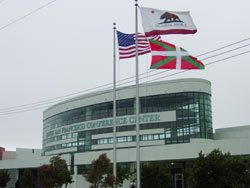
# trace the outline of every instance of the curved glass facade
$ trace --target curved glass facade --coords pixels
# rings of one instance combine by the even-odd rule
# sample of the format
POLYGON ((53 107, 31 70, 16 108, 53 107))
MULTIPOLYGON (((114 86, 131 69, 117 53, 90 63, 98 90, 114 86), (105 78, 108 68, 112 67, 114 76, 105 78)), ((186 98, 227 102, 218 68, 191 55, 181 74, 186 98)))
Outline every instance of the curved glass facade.
MULTIPOLYGON (((210 94, 199 92, 180 92, 182 93, 177 93, 140 97, 140 114, 149 113, 175 111, 176 113, 176 121, 168 122, 163 122, 140 124, 140 130, 164 129, 164 133, 152 134, 147 134, 141 135, 141 140, 143 141, 164 140, 166 145, 167 144, 190 142, 190 138, 212 138, 212 122, 211 99, 210 94)), ((94 145, 111 144, 113 143, 113 137, 103 138, 91 138, 95 135, 106 133, 112 133, 112 126, 91 130, 79 131, 80 129, 63 134, 61 133, 56 134, 56 130, 60 128, 65 128, 71 125, 76 125, 81 126, 81 123, 94 120, 109 118, 113 118, 113 101, 87 106, 71 110, 55 115, 44 120, 44 128, 43 148, 44 152, 69 148, 76 147, 79 152, 91 151, 94 145), (61 140, 66 140, 62 145, 57 143, 61 140)), ((126 116, 135 114, 135 98, 117 101, 117 116, 126 116)), ((117 143, 126 142, 135 142, 135 136, 123 136, 117 138, 117 143)), ((117 132, 130 131, 135 131, 135 125, 117 126, 117 132)))

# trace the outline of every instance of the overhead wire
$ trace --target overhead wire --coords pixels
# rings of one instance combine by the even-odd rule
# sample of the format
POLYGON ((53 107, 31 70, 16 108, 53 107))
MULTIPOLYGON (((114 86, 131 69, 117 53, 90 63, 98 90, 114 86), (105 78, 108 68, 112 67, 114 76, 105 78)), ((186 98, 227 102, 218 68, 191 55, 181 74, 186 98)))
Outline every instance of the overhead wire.
MULTIPOLYGON (((72 96, 77 94, 81 94, 84 92, 86 92, 97 89, 107 86, 111 85, 112 83, 108 83, 110 84, 107 84, 93 88, 82 91, 77 92, 73 94, 70 94, 55 98, 42 101, 37 102, 19 106, 13 107, 8 108, 0 109, 0 115, 4 113, 10 113, 8 112, 23 110, 23 109, 35 107, 44 105, 45 104, 50 104, 61 101, 66 100, 66 97, 72 97, 72 96)), ((250 44, 249 44, 224 52, 204 59, 207 59, 233 51, 239 49, 243 47, 249 46, 250 44)), ((159 75, 168 71, 170 71, 171 70, 166 70, 159 73, 158 71, 156 74, 154 74, 150 75, 150 77, 157 75, 159 75)), ((126 81, 128 82, 118 84, 118 86, 119 86, 133 82, 135 81, 133 80, 131 81, 126 81)), ((128 79, 134 78, 134 76, 132 77, 127 78, 120 80, 123 81, 124 81, 128 79)), ((140 80, 143 79, 148 78, 148 76, 144 77, 141 77, 140 80)), ((140 74, 142 75, 147 74, 148 72, 144 73, 140 74)), ((113 88, 111 86, 108 88, 113 88)), ((103 88, 106 89, 108 89, 107 88, 103 88)), ((150 82, 152 81, 151 79, 150 82)), ((241 55, 243 55, 242 53, 241 55)), ((227 57, 226 59, 228 59, 227 57)), ((151 72, 153 72, 152 70, 151 72)))
POLYGON ((58 0, 53 0, 51 1, 36 9, 35 9, 27 14, 24 15, 5 25, 1 27, 0 26, 0 31, 20 21, 37 12, 42 9, 43 9, 48 6, 57 1, 58 0))
MULTIPOLYGON (((221 61, 222 61, 233 58, 238 56, 243 55, 247 53, 250 53, 250 49, 249 51, 246 51, 242 53, 231 56, 218 60, 205 64, 207 66, 217 63, 221 61)), ((184 73, 184 72, 191 71, 191 69, 187 70, 185 70, 171 74, 172 75, 167 75, 162 77, 151 80, 149 81, 151 82, 161 79, 172 76, 184 73)))
MULTIPOLYGON (((217 54, 216 54, 212 56, 207 57, 200 60, 202 61, 212 58, 228 53, 239 49, 244 48, 248 46, 250 46, 250 44, 248 44, 241 46, 227 51, 217 54)), ((140 77, 140 80, 143 79, 157 75, 159 75, 163 73, 165 73, 169 71, 173 71, 171 70, 165 70, 159 73, 160 72, 157 72, 157 73, 145 76, 146 77, 140 77)), ((143 73, 143 74, 140 74, 140 76, 142 76, 144 74, 147 74, 155 71, 160 71, 156 69, 155 69, 152 71, 143 73)), ((121 84, 117 84, 117 86, 119 86, 129 83, 131 83, 131 81, 127 81, 127 82, 121 84)), ((242 42, 244 41, 246 40, 242 40, 242 42)), ((205 53, 203 54, 207 54, 209 53, 205 53)), ((248 41, 250 39, 249 37, 248 41)), ((221 49, 223 48, 218 48, 221 49)), ((212 52, 211 50, 210 53, 212 52)), ((236 42, 235 44, 237 44, 236 42)), ((201 56, 200 54, 199 56, 201 56)), ((197 55, 196 57, 198 57, 197 55)), ((126 80, 125 78, 124 80, 126 80)), ((228 46, 229 48, 229 45, 228 46)), ((133 77, 134 79, 134 76, 133 77)))
MULTIPOLYGON (((103 85, 85 90, 80 91, 66 95, 65 95, 58 97, 41 101, 19 106, 12 107, 0 109, 0 113, 4 113, 12 111, 13 109, 16 110, 21 110, 30 107, 35 107, 40 106, 45 104, 49 104, 62 101, 73 96, 74 95, 83 94, 81 93, 87 92, 98 89, 101 89, 102 87, 106 87, 107 88, 102 88, 105 89, 111 88, 112 83, 108 83, 108 84, 103 85), (107 87, 105 86, 109 86, 111 87, 107 87)), ((250 46, 250 44, 247 44, 242 46, 223 52, 200 60, 206 60, 215 57, 240 49, 245 47, 250 46)), ((159 73, 159 72, 149 75, 147 74, 155 71, 157 70, 154 70, 152 71, 145 72, 139 75, 141 76, 146 74, 146 76, 142 77, 140 77, 140 80, 157 75, 159 75, 167 72, 172 70, 165 70, 159 73)), ((134 78, 134 76, 132 76, 127 78, 121 79, 117 85, 118 86, 124 85, 130 83, 134 81, 134 80, 121 83, 121 82, 134 78)))
MULTIPOLYGON (((5 108, 0 109, 0 114, 16 110, 21 110, 25 108, 30 108, 36 106, 40 106, 44 104, 49 104, 62 101, 73 96, 81 94, 102 88, 105 89, 111 88, 111 85, 114 83, 109 83, 103 85, 88 89, 65 95, 58 97, 40 101, 28 104, 27 104, 16 106, 5 108)), ((224 46, 215 50, 210 51, 197 56, 196 57, 209 54, 210 53, 223 49, 230 46, 238 44, 245 41, 249 40, 250 38, 246 38, 248 39, 241 40, 237 42, 224 46)), ((206 60, 210 58, 216 57, 239 49, 249 46, 250 44, 247 44, 242 46, 214 55, 200 60, 206 60)), ((148 74, 153 72, 155 71, 160 71, 158 70, 151 70, 153 71, 148 71, 140 74, 140 76, 147 74, 147 76, 145 77, 140 77, 140 80, 143 79, 164 73, 172 70, 165 70, 159 73, 159 72, 155 73, 157 74, 152 74, 148 76, 148 74)), ((132 79, 136 76, 133 76, 119 80, 120 84, 116 84, 119 86, 133 82, 134 82, 134 80, 125 82, 126 80, 132 79), (125 83, 121 83, 122 82, 123 82, 125 83)))
POLYGON ((213 62, 207 63, 206 66, 208 66, 219 62, 222 61, 236 57, 242 55, 249 53, 250 53, 250 49, 249 51, 247 51, 234 55, 221 59, 213 62))
POLYGON ((30 111, 32 111, 46 108, 51 106, 52 105, 47 105, 45 106, 37 107, 33 108, 33 107, 28 109, 18 110, 14 112, 12 112, 0 113, 0 115, 11 115, 25 112, 30 111))
POLYGON ((211 56, 200 60, 202 61, 212 58, 225 54, 231 52, 245 47, 250 46, 250 44, 246 44, 246 45, 241 46, 227 51, 217 54, 213 56, 211 56))
POLYGON ((201 54, 197 56, 195 57, 197 57, 209 54, 209 53, 213 53, 213 52, 221 50, 225 48, 227 48, 234 45, 244 42, 248 40, 250 40, 250 38, 247 38, 242 40, 229 44, 230 45, 226 45, 224 46, 211 51, 201 54))
MULTIPOLYGON (((41 104, 39 104, 36 106, 32 106, 20 109, 15 109, 7 111, 0 111, 0 115, 7 115, 12 114, 29 111, 34 110, 33 108, 36 107, 35 109, 39 109, 43 108, 48 107, 47 104, 50 104, 53 103, 65 100, 66 99, 60 99, 57 101, 52 101, 45 103, 41 104), (43 106, 41 105, 46 105, 47 106, 43 106), (38 107, 39 106, 41 106, 42 107, 38 107)), ((223 61, 229 59, 242 55, 249 53, 250 53, 250 50, 240 53, 224 58, 205 64, 207 66, 223 61)), ((179 72, 178 72, 168 75, 154 79, 148 80, 145 82, 152 82, 161 79, 176 75, 181 74, 185 72, 189 71, 191 70, 184 70, 179 72)), ((169 70, 165 70, 167 71, 162 71, 164 72, 153 74, 155 75, 159 75, 168 71, 171 71, 169 70)), ((129 81, 121 84, 119 85, 123 85, 129 83, 134 82, 134 79, 133 81, 129 81)), ((147 78, 148 76, 144 77, 139 79, 142 79, 147 78)), ((103 86, 97 86, 99 87, 94 87, 96 88, 101 87, 103 86)), ((211 56, 210 58, 217 56, 215 55, 216 56, 211 56)), ((236 48, 234 49, 239 49, 240 47, 236 48)), ((233 50, 229 50, 230 53, 233 50)), ((92 90, 93 88, 89 89, 87 90, 92 90)), ((243 46, 247 46, 249 45, 245 45, 243 46)), ((154 75, 150 75, 150 77, 152 76, 154 75)), ((110 84, 106 84, 104 85, 108 85, 110 84)), ((71 94, 67 95, 68 96, 71 94)), ((45 100, 48 101, 50 100, 45 100)), ((26 105, 21 105, 24 106, 26 105)), ((145 74, 144 72, 143 74, 145 74)), ((125 80, 124 78, 123 80, 125 80)), ((110 88, 112 88, 111 86, 110 88)), ((87 91, 86 89, 85 91, 87 91)), ((77 93, 79 93, 78 91, 77 93)), ((34 102, 33 104, 35 104, 34 102)))
MULTIPOLYGON (((85 90, 58 97, 40 101, 28 104, 27 104, 16 106, 5 108, 0 109, 0 114, 5 113, 12 111, 18 110, 22 110, 26 108, 30 108, 44 105, 45 104, 51 104, 53 103, 62 101, 73 96, 94 90, 104 88, 102 87, 110 86, 107 88, 111 88, 109 87, 114 83, 109 83, 103 85, 92 88, 85 90)), ((1 27, 0 26, 0 31, 24 19, 29 16, 46 7, 57 1, 58 0, 53 0, 51 1, 36 9, 35 9, 27 14, 1 27)), ((203 56, 231 46, 250 40, 250 38, 246 38, 246 39, 241 40, 222 47, 216 49, 196 56, 197 57, 203 56)), ((249 43, 248 45, 242 46, 238 48, 231 50, 205 58, 204 60, 221 55, 244 47, 249 46, 249 43)), ((136 76, 132 76, 121 80, 118 81, 121 82, 134 78, 136 76)), ((148 71, 144 73, 140 74, 140 76, 145 75, 143 74, 148 74, 155 71, 160 71, 158 70, 151 70, 153 71, 148 71)), ((149 77, 161 74, 166 72, 170 70, 166 70, 152 75, 150 75, 149 77)), ((134 82, 134 80, 130 81, 126 81, 128 82, 118 84, 118 85, 122 85, 134 82)), ((149 78, 147 77, 149 76, 145 77, 139 78, 142 79, 149 78)), ((0 3, 1 3, 5 0, 1 0, 0 3)), ((105 88, 103 89, 108 89, 106 88, 105 88)))
MULTIPOLYGON (((0 114, 2 111, 11 110, 13 109, 27 107, 40 104, 41 103, 46 103, 50 101, 52 101, 53 104, 53 101, 58 102, 58 100, 66 100, 66 98, 70 97, 84 93, 89 92, 93 90, 100 89, 103 87, 106 87, 102 89, 104 89, 111 88, 106 86, 110 86, 114 83, 109 83, 107 84, 106 84, 92 88, 84 90, 83 90, 69 94, 53 98, 40 101, 32 103, 21 105, 5 108, 0 108, 0 114)), ((119 81, 117 82, 122 82, 133 78, 136 76, 133 76, 129 77, 122 79, 119 81)), ((140 74, 140 76, 147 74, 147 72, 140 74)), ((150 71, 148 72, 151 72, 156 71, 154 70, 150 71)), ((119 84, 122 85, 124 84, 119 84)))

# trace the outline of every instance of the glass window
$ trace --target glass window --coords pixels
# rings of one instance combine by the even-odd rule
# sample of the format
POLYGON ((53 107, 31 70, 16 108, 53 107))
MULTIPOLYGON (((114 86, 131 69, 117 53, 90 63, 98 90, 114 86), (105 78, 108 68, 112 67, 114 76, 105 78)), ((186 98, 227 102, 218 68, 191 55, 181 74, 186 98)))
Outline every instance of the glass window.
POLYGON ((70 134, 67 134, 67 138, 69 139, 72 138, 72 133, 68 133, 70 134))
POLYGON ((141 135, 140 138, 140 140, 145 141, 149 140, 148 139, 147 135, 141 135))
POLYGON ((171 138, 171 128, 166 128, 165 131, 165 138, 171 138))
MULTIPOLYGON (((161 128, 165 129, 164 134, 144 135, 139 138, 142 140, 154 140, 165 139, 171 141, 166 141, 166 143, 173 143, 182 141, 187 142, 190 138, 212 138, 213 133, 212 124, 211 95, 200 92, 183 92, 181 93, 165 94, 153 96, 140 97, 140 111, 144 113, 149 112, 158 112, 172 110, 177 110, 177 122, 169 122, 145 124, 140 124, 140 130, 147 130, 161 128)), ((63 139, 78 138, 80 144, 84 145, 84 151, 86 151, 89 147, 91 151, 91 143, 92 145, 91 135, 106 133, 112 133, 113 129, 112 127, 80 132, 70 133, 58 136, 53 135, 54 131, 52 130, 62 126, 88 120, 111 117, 113 113, 113 101, 109 102, 83 107, 58 114, 49 118, 44 121, 44 137, 43 144, 63 139)), ((117 115, 129 115, 135 113, 135 98, 117 101, 117 115)), ((135 125, 131 125, 127 126, 117 126, 117 132, 127 131, 131 131, 135 130, 135 125)), ((122 142, 128 142, 135 141, 135 136, 131 137, 125 137, 117 138, 117 141, 122 142)), ((112 143, 111 137, 104 140, 96 140, 95 143, 112 143)), ((53 150, 56 147, 48 147, 47 149, 53 150)), ((60 145, 62 147, 66 147, 61 145, 60 145)))
POLYGON ((124 100, 121 100, 117 101, 117 116, 129 115, 134 114, 134 103, 135 99, 128 99, 124 100))
POLYGON ((177 136, 183 136, 183 129, 181 128, 179 129, 177 129, 177 136))
POLYGON ((62 134, 62 139, 67 139, 67 135, 65 133, 63 136, 62 134))
POLYGON ((71 147, 72 145, 72 143, 67 143, 67 147, 71 147))
POLYGON ((85 145, 85 141, 81 140, 79 142, 79 146, 85 145))
POLYGON ((126 142, 126 141, 125 137, 118 137, 117 140, 118 143, 126 142))
POLYGON ((165 135, 164 134, 160 134, 159 137, 160 141, 161 140, 165 138, 165 135))
POLYGON ((77 137, 78 133, 76 132, 74 133, 72 133, 72 137, 75 138, 77 137))
POLYGON ((149 141, 153 140, 153 135, 148 135, 148 140, 151 140, 149 141))
POLYGON ((127 138, 127 142, 132 142, 133 140, 132 141, 132 136, 128 136, 127 138))
POLYGON ((77 146, 77 142, 72 142, 72 147, 76 147, 77 146))
POLYGON ((113 143, 113 138, 108 138, 108 143, 111 144, 113 143))
POLYGON ((159 135, 158 134, 154 134, 153 136, 154 140, 159 140, 159 135))
POLYGON ((80 175, 87 174, 88 172, 92 167, 92 165, 78 165, 77 168, 77 174, 80 175))

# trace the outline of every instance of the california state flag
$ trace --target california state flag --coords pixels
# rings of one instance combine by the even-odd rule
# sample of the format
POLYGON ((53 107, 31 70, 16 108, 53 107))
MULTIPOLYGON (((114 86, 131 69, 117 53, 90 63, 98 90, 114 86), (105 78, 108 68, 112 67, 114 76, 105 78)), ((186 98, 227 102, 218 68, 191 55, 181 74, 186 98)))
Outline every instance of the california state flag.
POLYGON ((146 8, 140 7, 140 11, 142 19, 142 23, 144 30, 146 36, 156 35, 173 34, 193 34, 197 32, 196 26, 194 24, 191 16, 190 15, 189 11, 181 12, 177 12, 171 11, 161 10, 150 8, 146 8))
POLYGON ((172 44, 166 42, 154 40, 149 40, 151 48, 152 60, 151 67, 149 68, 154 69, 204 69, 205 67, 203 63, 192 56, 190 56, 188 52, 184 49, 176 46, 172 44))

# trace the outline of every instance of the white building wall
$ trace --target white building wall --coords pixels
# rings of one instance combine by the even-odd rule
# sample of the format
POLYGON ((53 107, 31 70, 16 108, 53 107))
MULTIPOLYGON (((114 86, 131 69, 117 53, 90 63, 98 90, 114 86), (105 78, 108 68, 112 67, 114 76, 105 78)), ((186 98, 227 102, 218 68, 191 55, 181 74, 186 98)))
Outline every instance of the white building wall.
POLYGON ((51 151, 45 152, 46 157, 48 155, 55 155, 59 153, 64 153, 77 152, 77 147, 73 147, 69 148, 62 149, 51 151))
MULTIPOLYGON (((16 153, 16 159, 4 160, 0 160, 0 169, 13 169, 32 168, 37 168, 45 164, 49 164, 49 161, 52 156, 41 156, 42 150, 40 149, 35 149, 33 154, 33 149, 31 149, 17 148, 16 153)), ((71 158, 70 154, 65 154, 61 156, 61 158, 66 160, 67 164, 70 165, 71 163, 71 158)))
MULTIPOLYGON (((229 152, 233 155, 250 155, 250 137, 248 133, 250 130, 250 126, 246 126, 242 127, 237 127, 233 128, 223 129, 216 130, 216 134, 220 132, 220 138, 217 134, 217 139, 213 140, 209 139, 191 139, 191 143, 172 144, 168 145, 152 146, 145 146, 140 148, 141 152, 141 161, 176 160, 194 159, 198 157, 198 153, 201 151, 206 154, 210 152, 215 149, 220 149, 224 153, 229 152), (228 136, 232 135, 232 137, 228 136)), ((8 188, 10 188, 17 179, 17 169, 24 168, 36 168, 44 164, 48 164, 51 156, 45 156, 41 157, 38 153, 42 150, 35 150, 35 154, 32 154, 32 149, 23 149, 17 148, 17 159, 13 160, 4 160, 0 161, 0 169, 9 169, 11 176, 11 181, 8 185, 8 188)), ((92 160, 97 159, 101 153, 107 153, 107 156, 113 161, 113 150, 107 150, 105 151, 96 151, 81 153, 75 153, 74 179, 74 183, 68 186, 68 188, 87 188, 89 184, 85 180, 82 175, 77 175, 77 165, 91 164, 92 160)), ((131 148, 127 149, 117 149, 117 162, 135 162, 136 157, 135 153, 135 148, 131 148)), ((71 163, 71 154, 63 154, 61 157, 66 160, 68 165, 72 164, 71 163)), ((129 185, 129 180, 124 184, 124 188, 129 185)))
POLYGON ((226 139, 234 139, 249 138, 250 136, 250 126, 237 126, 239 127, 235 127, 225 128, 217 129, 215 130, 214 139, 219 139, 217 140, 226 139))
MULTIPOLYGON (((142 147, 140 148, 141 156, 141 161, 146 161, 169 160, 181 160, 197 158, 200 151, 203 151, 203 153, 209 153, 215 149, 219 149, 225 152, 229 152, 233 155, 250 155, 250 148, 248 143, 250 143, 250 138, 244 138, 240 139, 215 140, 205 139, 191 139, 191 143, 173 144, 157 146, 142 147)), ((113 150, 108 150, 106 151, 95 151, 83 153, 75 153, 75 165, 87 164, 91 164, 91 161, 98 158, 99 155, 103 153, 107 153, 107 156, 113 161, 113 150)), ((137 150, 134 148, 127 149, 117 149, 117 162, 134 162, 136 158, 135 154, 137 150)))

